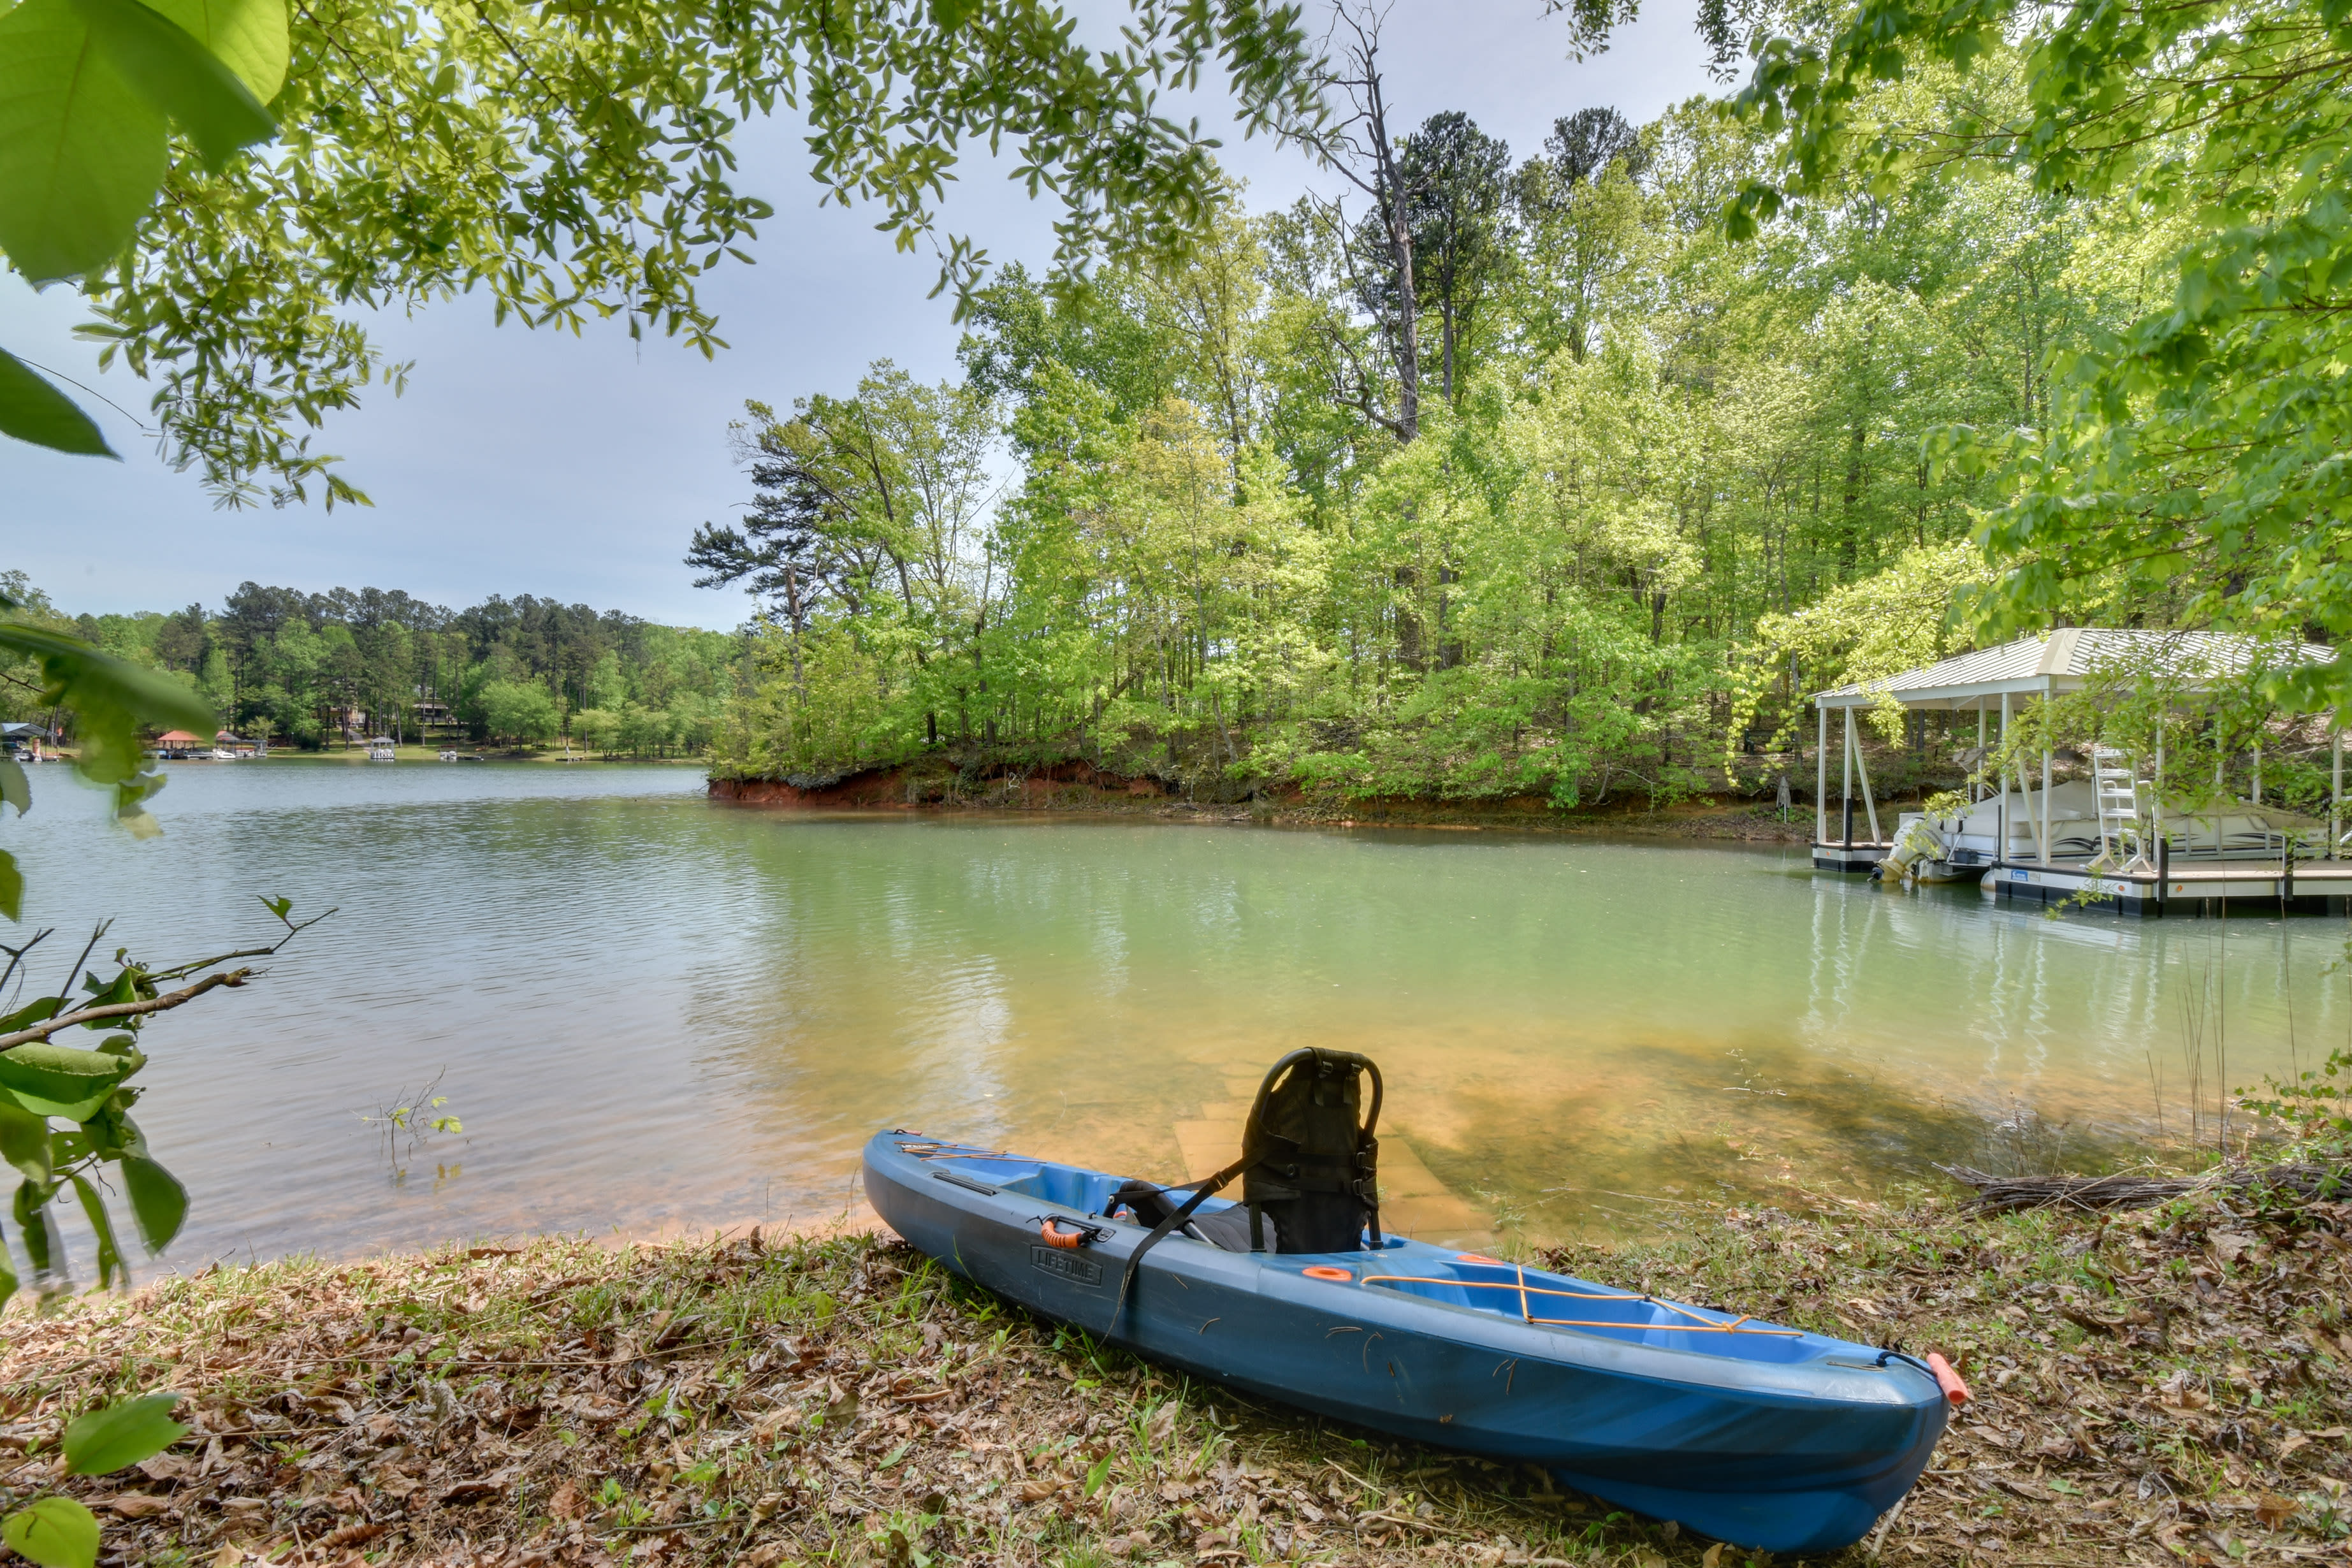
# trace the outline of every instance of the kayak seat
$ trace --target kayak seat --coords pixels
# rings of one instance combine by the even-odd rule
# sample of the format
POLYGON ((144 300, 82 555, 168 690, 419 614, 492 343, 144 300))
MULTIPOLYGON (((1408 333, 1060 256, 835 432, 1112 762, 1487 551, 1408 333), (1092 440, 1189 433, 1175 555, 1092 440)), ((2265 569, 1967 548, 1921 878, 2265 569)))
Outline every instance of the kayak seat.
MULTIPOLYGON (((1245 1206, 1234 1205, 1216 1210, 1198 1209, 1181 1228, 1181 1233, 1223 1250, 1244 1253, 1251 1250, 1249 1218, 1245 1206)), ((1138 1224, 1154 1228, 1175 1214, 1177 1205, 1166 1195, 1165 1190, 1145 1182, 1129 1179, 1114 1194, 1103 1212, 1108 1216, 1123 1207, 1130 1212, 1138 1224)), ((1269 1243, 1277 1239, 1276 1223, 1270 1216, 1264 1223, 1269 1243)))
POLYGON ((1383 1094, 1381 1074, 1370 1058, 1355 1053, 1305 1047, 1287 1053, 1265 1075, 1244 1123, 1240 1157, 1216 1173, 1191 1183, 1191 1196, 1171 1207, 1160 1187, 1128 1183, 1110 1199, 1106 1214, 1126 1204, 1150 1229, 1128 1259, 1112 1319, 1123 1310, 1145 1254, 1176 1229, 1229 1250, 1300 1254, 1348 1252, 1382 1245, 1378 1215, 1376 1129, 1383 1094), (1203 1215, 1202 1203, 1238 1176, 1243 1180, 1241 1205, 1203 1215))
POLYGON ((1316 1254, 1360 1250, 1369 1229, 1372 1245, 1379 1245, 1375 1131, 1381 1097, 1381 1076, 1370 1059, 1355 1053, 1306 1047, 1287 1054, 1267 1073, 1244 1125, 1242 1157, 1233 1168, 1242 1176, 1243 1200, 1253 1227, 1268 1221, 1268 1234, 1253 1250, 1316 1254), (1279 1222, 1279 1241, 1273 1235, 1270 1222, 1279 1222), (1362 1090, 1370 1079, 1369 1105, 1362 1090))

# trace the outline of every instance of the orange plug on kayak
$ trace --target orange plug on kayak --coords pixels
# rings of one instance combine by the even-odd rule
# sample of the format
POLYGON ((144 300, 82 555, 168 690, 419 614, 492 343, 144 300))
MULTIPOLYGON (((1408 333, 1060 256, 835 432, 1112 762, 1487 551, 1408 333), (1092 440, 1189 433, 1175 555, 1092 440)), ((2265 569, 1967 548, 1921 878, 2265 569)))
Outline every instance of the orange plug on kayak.
POLYGON ((1082 1227, 1074 1233, 1066 1234, 1057 1229, 1057 1221, 1052 1217, 1041 1222, 1040 1230, 1041 1237, 1049 1246, 1065 1249, 1077 1249, 1090 1232, 1082 1227))
POLYGON ((1927 1356, 1927 1363, 1950 1405, 1957 1406, 1969 1403, 1972 1396, 1965 1382, 1946 1359, 1938 1353, 1931 1352, 1927 1356))

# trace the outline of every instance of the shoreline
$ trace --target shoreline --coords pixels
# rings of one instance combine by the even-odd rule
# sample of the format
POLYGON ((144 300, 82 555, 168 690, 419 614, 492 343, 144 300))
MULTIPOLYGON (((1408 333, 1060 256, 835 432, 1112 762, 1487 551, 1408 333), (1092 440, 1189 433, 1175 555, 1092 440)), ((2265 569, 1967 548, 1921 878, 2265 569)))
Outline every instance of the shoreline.
MULTIPOLYGON (((290 1260, 164 1279, 130 1297, 82 1297, 15 1317, 0 1364, 0 1444, 21 1454, 8 1486, 51 1485, 100 1510, 114 1563, 1428 1563, 1722 1568, 1762 1563, 1500 1465, 1351 1430, 1105 1349, 971 1288, 888 1237, 748 1235, 656 1245, 546 1238, 336 1264, 290 1260), (94 1398, 166 1386, 186 1391, 192 1435, 135 1472, 56 1481, 48 1460, 61 1423, 94 1398)), ((2139 1214, 1971 1214, 1952 1199, 1697 1211, 1669 1238, 1552 1251, 1545 1260, 1612 1281, 1955 1360, 1975 1389, 1919 1486, 1866 1542, 1814 1563, 2082 1564, 2339 1559, 2347 1535, 2352 1329, 2344 1320, 2352 1204, 2233 1211, 2208 1192, 2139 1214)))
MULTIPOLYGON (((708 759, 700 756, 652 758, 575 752, 568 757, 560 751, 516 752, 494 748, 466 749, 468 759, 487 763, 709 768, 708 759)), ((273 750, 266 755, 220 759, 207 756, 156 759, 167 767, 288 764, 319 765, 342 763, 369 766, 372 761, 364 747, 329 746, 312 752, 289 747, 273 750)), ((442 763, 438 747, 405 744, 395 748, 395 763, 463 766, 468 763, 442 763)))
POLYGON ((1774 808, 1717 796, 1653 811, 1645 808, 1570 813, 1523 797, 1487 805, 1394 798, 1342 804, 1311 801, 1295 791, 1232 802, 1199 802, 1171 794, 1155 782, 1097 773, 1081 766, 1009 775, 969 793, 903 769, 875 770, 830 780, 709 778, 709 795, 716 803, 782 811, 948 816, 989 813, 1307 827, 1406 828, 1799 844, 1811 841, 1810 809, 1792 807, 1785 823, 1774 808))

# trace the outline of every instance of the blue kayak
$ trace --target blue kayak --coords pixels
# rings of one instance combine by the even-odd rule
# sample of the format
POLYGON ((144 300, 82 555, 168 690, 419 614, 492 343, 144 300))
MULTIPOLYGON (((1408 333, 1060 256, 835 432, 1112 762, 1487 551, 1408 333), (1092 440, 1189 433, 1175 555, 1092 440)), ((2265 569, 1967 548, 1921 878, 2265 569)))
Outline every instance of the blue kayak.
POLYGON ((910 1244, 977 1285, 1145 1356, 1258 1395, 1415 1441, 1543 1468, 1586 1494, 1738 1545, 1778 1552, 1828 1552, 1853 1542, 1916 1481, 1947 1424, 1947 1391, 1930 1369, 1901 1354, 1370 1231, 1377 1245, 1325 1254, 1251 1250, 1239 1205, 1207 1197, 1129 1273, 1149 1227, 1107 1214, 1129 1182, 1113 1174, 891 1131, 878 1133, 864 1150, 864 1187, 877 1214, 910 1244))

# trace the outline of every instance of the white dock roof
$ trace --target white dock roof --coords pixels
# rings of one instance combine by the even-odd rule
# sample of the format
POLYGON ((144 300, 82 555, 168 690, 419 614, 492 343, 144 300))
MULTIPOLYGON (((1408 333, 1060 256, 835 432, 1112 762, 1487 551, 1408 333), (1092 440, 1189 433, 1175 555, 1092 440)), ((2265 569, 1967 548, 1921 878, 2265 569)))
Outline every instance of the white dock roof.
MULTIPOLYGON (((2189 677, 2188 689, 2196 690, 2202 677, 2240 673, 2269 650, 2271 659, 2282 658, 2280 647, 2251 637, 2207 632, 2084 628, 2063 629, 1958 655, 1927 667, 1818 693, 1811 699, 1820 709, 1873 706, 1885 695, 1911 710, 1968 710, 1994 705, 2003 693, 2058 694, 2079 689, 2102 670, 2147 662, 2170 666, 2189 677)), ((2326 662, 2334 650, 2305 644, 2284 649, 2284 658, 2298 662, 2326 662)))

